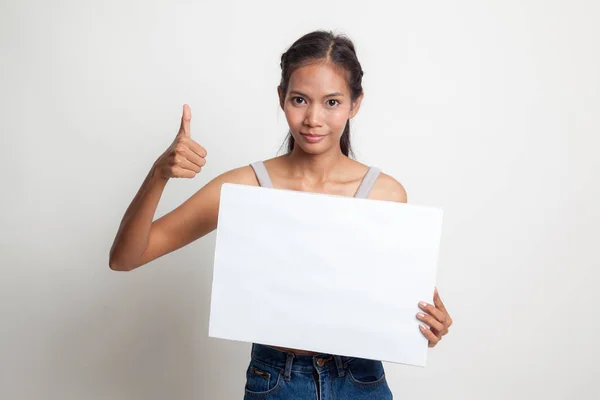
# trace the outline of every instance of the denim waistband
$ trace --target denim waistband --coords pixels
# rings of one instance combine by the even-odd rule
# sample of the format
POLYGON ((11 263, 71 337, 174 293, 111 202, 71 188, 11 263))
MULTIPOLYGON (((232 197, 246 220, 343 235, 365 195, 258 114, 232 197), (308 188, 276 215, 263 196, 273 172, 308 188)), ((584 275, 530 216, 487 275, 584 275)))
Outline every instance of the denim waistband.
POLYGON ((323 353, 312 355, 294 353, 280 350, 270 346, 261 344, 253 343, 251 355, 252 359, 273 367, 281 369, 290 370, 296 372, 311 372, 316 370, 322 372, 332 369, 338 369, 339 372, 345 363, 352 361, 356 357, 349 357, 323 353))

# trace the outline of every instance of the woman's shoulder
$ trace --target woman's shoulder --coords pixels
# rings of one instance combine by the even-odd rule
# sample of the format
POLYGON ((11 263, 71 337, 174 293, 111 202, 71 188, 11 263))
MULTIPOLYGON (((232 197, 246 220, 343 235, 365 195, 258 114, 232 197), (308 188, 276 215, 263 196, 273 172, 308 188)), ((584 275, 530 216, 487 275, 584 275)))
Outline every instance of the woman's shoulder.
POLYGON ((369 199, 392 201, 407 203, 407 194, 403 185, 392 176, 382 171, 375 166, 370 166, 355 160, 350 160, 353 168, 359 173, 362 174, 368 172, 370 168, 378 169, 379 173, 369 195, 369 199))
POLYGON ((255 173, 253 169, 250 164, 245 165, 241 166, 229 170, 223 173, 216 177, 213 181, 222 184, 227 183, 240 184, 254 186, 258 186, 258 181, 255 173))
POLYGON ((403 185, 393 177, 381 171, 378 177, 369 196, 370 199, 393 201, 405 203, 407 202, 407 194, 403 185))

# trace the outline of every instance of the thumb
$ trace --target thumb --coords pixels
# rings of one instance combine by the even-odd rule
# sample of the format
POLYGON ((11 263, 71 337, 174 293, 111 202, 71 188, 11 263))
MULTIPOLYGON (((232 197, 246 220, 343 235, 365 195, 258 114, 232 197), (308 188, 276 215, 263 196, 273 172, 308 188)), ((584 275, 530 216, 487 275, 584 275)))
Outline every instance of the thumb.
POLYGON ((184 104, 180 127, 179 134, 190 137, 191 135, 190 128, 191 114, 191 110, 189 106, 190 105, 184 104))

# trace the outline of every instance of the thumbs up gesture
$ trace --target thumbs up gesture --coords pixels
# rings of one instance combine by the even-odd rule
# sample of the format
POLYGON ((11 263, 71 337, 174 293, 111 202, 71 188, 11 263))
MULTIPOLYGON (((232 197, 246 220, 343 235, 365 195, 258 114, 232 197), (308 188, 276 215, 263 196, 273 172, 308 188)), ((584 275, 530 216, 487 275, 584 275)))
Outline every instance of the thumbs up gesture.
POLYGON ((183 106, 183 112, 179 131, 173 142, 165 152, 159 157, 154 166, 156 174, 164 179, 177 178, 193 178, 198 174, 206 163, 205 158, 207 154, 206 150, 200 145, 191 139, 190 127, 191 117, 191 109, 187 104, 183 106))

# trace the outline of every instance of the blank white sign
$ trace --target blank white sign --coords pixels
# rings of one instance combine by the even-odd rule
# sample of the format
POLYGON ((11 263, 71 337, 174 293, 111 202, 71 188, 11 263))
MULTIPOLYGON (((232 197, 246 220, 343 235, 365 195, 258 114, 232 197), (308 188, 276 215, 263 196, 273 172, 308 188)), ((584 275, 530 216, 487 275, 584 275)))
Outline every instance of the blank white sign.
POLYGON ((441 232, 442 210, 437 208, 390 202, 231 184, 222 186, 217 233, 209 328, 209 336, 213 337, 421 366, 426 365, 427 341, 418 328, 420 321, 416 319, 419 301, 432 302, 441 232))

